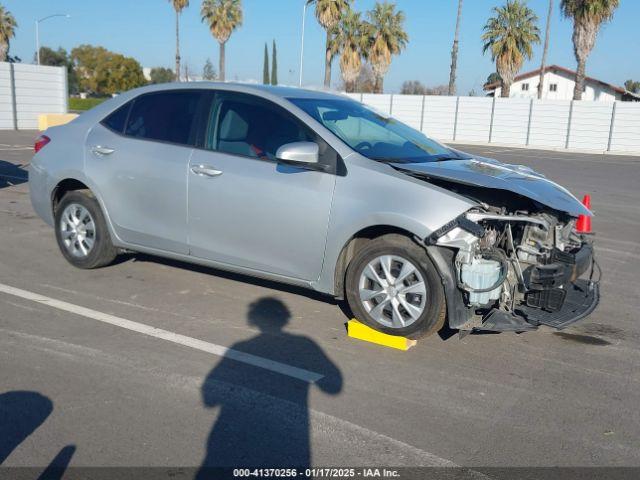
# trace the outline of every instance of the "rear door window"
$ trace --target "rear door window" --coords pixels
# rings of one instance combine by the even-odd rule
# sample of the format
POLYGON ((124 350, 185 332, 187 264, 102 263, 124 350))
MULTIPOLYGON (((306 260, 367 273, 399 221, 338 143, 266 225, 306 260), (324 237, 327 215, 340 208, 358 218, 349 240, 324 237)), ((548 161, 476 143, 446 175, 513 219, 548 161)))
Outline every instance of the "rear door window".
POLYGON ((197 124, 196 120, 200 103, 204 96, 204 92, 194 91, 173 91, 145 94, 135 99, 126 125, 125 135, 137 138, 193 146, 197 144, 197 124))

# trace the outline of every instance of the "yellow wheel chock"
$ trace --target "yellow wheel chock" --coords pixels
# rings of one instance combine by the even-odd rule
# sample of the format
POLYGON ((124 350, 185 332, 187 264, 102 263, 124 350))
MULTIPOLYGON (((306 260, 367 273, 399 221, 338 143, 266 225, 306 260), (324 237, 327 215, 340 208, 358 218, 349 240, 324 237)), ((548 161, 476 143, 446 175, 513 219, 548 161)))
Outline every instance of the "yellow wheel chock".
POLYGON ((417 340, 412 340, 405 337, 391 335, 379 332, 361 323, 357 319, 353 319, 347 322, 347 331, 349 337, 396 349, 405 351, 417 344, 417 340))

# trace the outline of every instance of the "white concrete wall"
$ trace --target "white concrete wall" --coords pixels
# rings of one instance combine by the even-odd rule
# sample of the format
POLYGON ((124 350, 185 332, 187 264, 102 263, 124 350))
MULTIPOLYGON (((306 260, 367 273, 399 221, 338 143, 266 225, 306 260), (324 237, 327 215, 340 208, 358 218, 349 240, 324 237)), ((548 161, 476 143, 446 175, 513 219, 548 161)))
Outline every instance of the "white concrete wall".
POLYGON ((477 143, 488 143, 530 147, 581 150, 640 154, 640 103, 544 100, 517 98, 454 97, 442 96, 352 94, 348 96, 388 114, 438 140, 477 143))
POLYGON ((17 63, 13 64, 14 76, 14 93, 12 89, 10 74, 11 64, 4 62, 0 62, 0 129, 13 129, 16 121, 18 129, 38 129, 38 115, 46 113, 67 113, 68 107, 68 89, 66 71, 64 67, 41 66, 17 63), (16 111, 13 110, 14 98, 16 111))
MULTIPOLYGON (((569 76, 563 72, 548 72, 545 73, 543 99, 550 100, 572 100, 575 86, 575 81, 573 77, 569 76), (551 91, 551 85, 556 85, 556 91, 551 91)), ((586 90, 583 95, 583 100, 592 101, 613 102, 617 100, 621 100, 621 94, 610 88, 605 87, 600 83, 586 80, 586 90)), ((537 91, 539 83, 539 76, 535 76, 517 81, 512 84, 510 91, 510 98, 533 98, 537 99, 537 91)), ((494 92, 497 97, 501 96, 502 88, 498 87, 494 92)))
POLYGON ((10 75, 9 64, 4 62, 0 62, 0 129, 14 129, 14 124, 13 117, 14 117, 12 96, 10 84, 10 75))
POLYGON ((630 152, 640 152, 640 103, 616 102, 615 107, 615 114, 612 128, 611 151, 630 152))

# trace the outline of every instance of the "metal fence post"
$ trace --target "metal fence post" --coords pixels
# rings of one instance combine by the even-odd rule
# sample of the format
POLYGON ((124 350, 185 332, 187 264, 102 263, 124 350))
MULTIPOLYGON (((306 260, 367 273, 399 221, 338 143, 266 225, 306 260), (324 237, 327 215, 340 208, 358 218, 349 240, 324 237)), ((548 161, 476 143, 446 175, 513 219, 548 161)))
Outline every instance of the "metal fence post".
POLYGON ((493 134, 494 120, 496 101, 496 97, 494 93, 492 104, 491 117, 490 123, 489 138, 489 142, 487 143, 492 143, 493 134))
POLYGON ((570 143, 571 124, 572 124, 573 113, 574 105, 575 101, 573 99, 570 104, 569 117, 568 116, 567 135, 565 149, 569 149, 570 143))
POLYGON ((393 101, 394 95, 392 94, 391 93, 390 98, 389 115, 392 116, 393 112, 393 101))
POLYGON ((68 72, 66 67, 60 67, 63 68, 63 80, 64 84, 63 91, 64 98, 63 99, 63 113, 68 113, 69 109, 69 91, 68 76, 68 72))
POLYGON ((423 132, 424 123, 425 107, 426 99, 426 95, 423 95, 422 98, 421 116, 420 125, 420 131, 423 132))
POLYGON ((531 98, 529 112, 528 124, 526 142, 526 146, 530 146, 530 136, 531 132, 532 118, 534 104, 534 100, 535 99, 531 98))
POLYGON ((16 91, 15 73, 14 64, 9 62, 9 76, 10 90, 12 110, 12 121, 14 130, 18 130, 18 119, 16 91))
POLYGON ((608 142, 607 151, 610 152, 612 147, 613 136, 614 132, 615 122, 616 117, 617 101, 614 101, 613 105, 612 112, 608 142))
POLYGON ((458 120, 459 111, 460 97, 457 97, 456 104, 455 117, 454 124, 453 141, 456 141, 457 138, 458 120))

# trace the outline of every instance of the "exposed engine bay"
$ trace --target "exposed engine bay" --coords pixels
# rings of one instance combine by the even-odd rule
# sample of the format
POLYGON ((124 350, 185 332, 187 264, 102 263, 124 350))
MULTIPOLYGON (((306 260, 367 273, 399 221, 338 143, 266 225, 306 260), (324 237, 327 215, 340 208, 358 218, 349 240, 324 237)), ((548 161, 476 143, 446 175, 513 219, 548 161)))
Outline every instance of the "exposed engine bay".
MULTIPOLYGON (((593 312, 599 298, 598 282, 593 280, 597 267, 594 259, 591 236, 576 232, 576 218, 548 208, 521 196, 482 189, 477 189, 486 197, 491 197, 494 202, 501 197, 508 206, 496 207, 485 202, 474 192, 479 205, 444 226, 429 237, 426 243, 454 250, 452 265, 458 289, 463 292, 462 298, 469 313, 467 322, 459 328, 463 330, 520 331, 536 329, 541 323, 561 329, 593 312), (579 278, 588 272, 589 278, 585 280, 579 278)), ((476 189, 460 186, 465 189, 466 196, 476 189)))

